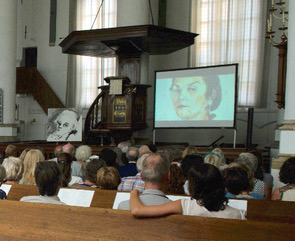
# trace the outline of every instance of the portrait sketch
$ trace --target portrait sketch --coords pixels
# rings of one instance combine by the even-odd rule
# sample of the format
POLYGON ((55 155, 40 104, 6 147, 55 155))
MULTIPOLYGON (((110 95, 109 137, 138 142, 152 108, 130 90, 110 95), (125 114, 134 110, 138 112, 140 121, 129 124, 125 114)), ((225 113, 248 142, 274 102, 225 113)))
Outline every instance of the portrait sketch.
POLYGON ((48 109, 47 135, 47 142, 66 141, 82 141, 82 116, 79 116, 75 110, 76 109, 72 109, 61 108, 57 109, 48 109))

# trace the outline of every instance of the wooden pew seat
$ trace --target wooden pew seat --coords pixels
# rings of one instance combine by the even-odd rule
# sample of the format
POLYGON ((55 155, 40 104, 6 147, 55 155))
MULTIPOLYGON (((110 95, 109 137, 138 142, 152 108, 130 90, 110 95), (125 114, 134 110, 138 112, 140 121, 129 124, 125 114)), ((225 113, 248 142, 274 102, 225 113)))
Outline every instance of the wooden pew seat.
POLYGON ((18 202, 6 200, 0 200, 1 223, 0 227, 2 240, 92 240, 195 240, 224 240, 228 241, 251 240, 282 240, 293 240, 295 233, 295 224, 287 224, 246 220, 235 220, 176 215, 160 218, 153 218, 137 219, 132 216, 129 211, 94 208, 88 208, 58 205, 18 202))

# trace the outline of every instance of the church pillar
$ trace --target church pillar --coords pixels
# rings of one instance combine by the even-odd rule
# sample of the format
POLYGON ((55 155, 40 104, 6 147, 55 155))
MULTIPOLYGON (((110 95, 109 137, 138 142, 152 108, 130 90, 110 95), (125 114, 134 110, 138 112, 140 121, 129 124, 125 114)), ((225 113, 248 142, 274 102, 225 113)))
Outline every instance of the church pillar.
POLYGON ((0 141, 11 141, 15 139, 17 134, 17 129, 15 123, 15 113, 16 79, 16 15, 16 6, 17 2, 15 1, 0 0, 0 37, 1 35, 0 42, 0 77, 0 87, 3 92, 3 102, 0 104, 3 104, 2 108, 3 112, 2 114, 3 122, 0 126, 0 141))
MULTIPOLYGON (((295 25, 289 24, 288 27, 288 34, 287 57, 287 69, 286 80, 285 103, 285 108, 283 125, 279 128, 280 132, 280 137, 279 152, 278 157, 272 160, 272 174, 274 177, 274 188, 281 187, 283 184, 279 182, 278 175, 279 177, 279 170, 286 159, 292 156, 295 156, 295 97, 294 92, 295 86, 295 82, 294 78, 295 74, 295 67, 294 69, 295 61, 295 25)), ((291 23, 295 20, 295 1, 289 1, 289 23, 291 23)))
MULTIPOLYGON (((149 2, 145 0, 121 0, 117 2, 118 15, 117 16, 117 27, 129 26, 142 25, 152 24, 149 2)), ((130 79, 134 83, 147 84, 149 81, 149 53, 142 53, 140 57, 132 63, 131 61, 120 63, 120 69, 128 69, 130 72, 134 71, 134 66, 138 66, 137 71, 137 79, 130 79), (140 62, 140 65, 134 64, 140 62), (127 68, 126 65, 131 65, 127 68)), ((158 20, 157 19, 158 11, 155 11, 157 8, 158 1, 151 1, 153 11, 154 21, 158 20)), ((131 78, 131 76, 128 76, 128 71, 119 73, 122 75, 126 75, 131 78)))

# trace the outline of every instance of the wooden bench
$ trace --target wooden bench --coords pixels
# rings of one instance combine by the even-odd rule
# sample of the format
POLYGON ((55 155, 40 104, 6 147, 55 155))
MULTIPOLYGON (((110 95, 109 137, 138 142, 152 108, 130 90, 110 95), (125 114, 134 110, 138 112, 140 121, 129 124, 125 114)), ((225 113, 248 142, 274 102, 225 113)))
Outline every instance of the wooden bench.
MULTIPOLYGON (((248 200, 247 211, 247 217, 249 220, 264 221, 269 221, 289 223, 295 223, 295 202, 273 201, 251 199, 253 200, 248 200)), ((113 190, 108 190, 90 189, 95 191, 90 207, 94 207, 111 209, 113 205, 116 195, 117 191, 113 190)), ((8 200, 14 200, 18 201, 24 196, 39 195, 37 187, 33 185, 24 185, 16 184, 12 186, 8 195, 8 200)))
POLYGON ((1 223, 0 227, 2 240, 92 240, 195 240, 224 240, 228 241, 251 240, 278 240, 282 241, 287 240, 293 240, 295 233, 295 224, 291 224, 245 220, 235 220, 176 215, 160 218, 153 218, 137 219, 132 216, 129 211, 94 208, 89 208, 44 204, 18 202, 5 200, 0 200, 1 223))
MULTIPOLYGON (((109 208, 111 209, 113 205, 117 191, 113 190, 109 190, 89 189, 84 189, 87 190, 93 190, 94 194, 90 207, 109 208)), ((22 197, 26 196, 30 196, 39 195, 38 188, 34 185, 29 185, 15 184, 13 185, 12 185, 7 197, 9 201, 10 200, 19 201, 22 197)))
POLYGON ((247 219, 251 220, 262 221, 282 222, 289 223, 295 223, 295 202, 279 201, 262 200, 252 199, 253 200, 248 200, 247 209, 247 219))

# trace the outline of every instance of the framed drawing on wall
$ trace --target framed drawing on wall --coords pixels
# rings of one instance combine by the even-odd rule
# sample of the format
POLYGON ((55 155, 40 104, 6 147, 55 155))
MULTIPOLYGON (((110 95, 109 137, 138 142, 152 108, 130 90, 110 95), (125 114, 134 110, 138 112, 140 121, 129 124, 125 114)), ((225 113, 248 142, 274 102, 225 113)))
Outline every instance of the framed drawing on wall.
POLYGON ((75 109, 60 108, 58 109, 48 109, 47 135, 47 141, 49 142, 66 141, 82 141, 82 116, 79 116, 75 109))

